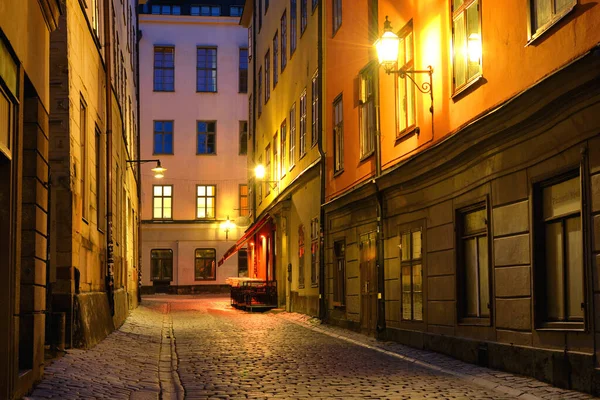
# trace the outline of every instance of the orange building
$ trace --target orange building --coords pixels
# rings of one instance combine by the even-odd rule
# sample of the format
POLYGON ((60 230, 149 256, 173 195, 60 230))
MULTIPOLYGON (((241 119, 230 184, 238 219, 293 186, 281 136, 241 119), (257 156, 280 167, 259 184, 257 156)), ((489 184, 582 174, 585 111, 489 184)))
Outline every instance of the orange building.
POLYGON ((323 122, 326 141, 325 230, 325 291, 328 321, 417 347, 443 352, 467 361, 529 375, 556 385, 598 393, 596 351, 600 328, 594 321, 600 313, 598 275, 600 218, 600 10, 593 1, 449 0, 415 1, 330 1, 324 2, 323 65, 323 122), (396 62, 380 65, 373 44, 387 26, 398 37, 396 62))

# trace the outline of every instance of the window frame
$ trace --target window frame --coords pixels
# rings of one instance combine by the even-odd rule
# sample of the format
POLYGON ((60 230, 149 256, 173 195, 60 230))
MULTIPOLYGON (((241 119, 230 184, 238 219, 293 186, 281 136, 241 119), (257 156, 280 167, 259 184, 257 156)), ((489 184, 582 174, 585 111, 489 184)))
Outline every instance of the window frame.
POLYGON ((248 121, 238 121, 239 123, 239 150, 238 155, 247 155, 248 139, 248 121), (243 128, 245 124, 245 131, 243 128))
POLYGON ((173 279, 173 249, 167 248, 155 248, 151 249, 150 266, 150 280, 153 282, 164 282, 169 281, 170 283, 173 279), (171 271, 171 275, 168 279, 163 276, 162 264, 161 267, 159 277, 157 278, 154 277, 152 272, 153 270, 153 260, 169 260, 169 258, 163 258, 161 257, 153 258, 152 255, 154 251, 166 251, 170 252, 170 257, 171 265, 170 267, 171 271))
POLYGON ((217 155, 217 120, 196 120, 196 155, 202 156, 206 156, 217 155), (203 153, 198 152, 199 148, 199 140, 201 132, 199 130, 199 123, 207 123, 207 131, 202 133, 207 135, 206 144, 207 152, 203 153), (209 139, 210 134, 214 137, 213 142, 214 140, 214 148, 213 152, 208 152, 208 145, 209 139), (208 129, 208 124, 212 124, 210 123, 214 124, 214 132, 211 133, 208 129))
POLYGON ((341 93, 335 97, 332 103, 333 141, 333 165, 334 177, 344 172, 344 139, 343 116, 344 112, 343 107, 343 93, 341 93), (336 106, 340 104, 341 116, 339 121, 336 120, 336 106))
POLYGON ((376 120, 375 105, 376 89, 376 75, 378 66, 370 62, 367 66, 362 69, 359 74, 359 82, 360 86, 359 91, 359 156, 360 161, 364 161, 370 157, 375 153, 375 144, 376 134, 375 130, 376 120), (367 126, 371 128, 365 133, 365 112, 367 116, 367 126), (369 79, 371 83, 371 90, 370 95, 366 95, 369 83, 369 79))
MULTIPOLYGON (((494 279, 493 275, 492 244, 490 209, 488 195, 474 199, 467 203, 458 205, 455 209, 456 275, 457 295, 457 317, 459 325, 491 326, 494 317, 493 308, 494 298, 493 285, 494 279), (489 316, 466 316, 466 306, 467 302, 466 295, 466 265, 464 259, 464 242, 469 239, 482 237, 486 237, 488 284, 487 284, 489 304, 489 316), (481 210, 485 210, 485 229, 463 235, 464 219, 465 215, 481 210)), ((477 302, 479 306, 478 312, 481 313, 482 308, 480 302, 481 296, 479 280, 479 265, 476 274, 478 281, 477 289, 477 302)))
POLYGON ((295 0, 290 0, 290 59, 291 59, 296 50, 297 46, 297 1, 295 0))
POLYGON ((257 113, 259 119, 262 113, 262 108, 263 104, 262 102, 263 92, 262 94, 263 87, 262 89, 263 83, 263 78, 262 67, 263 66, 259 67, 258 76, 258 87, 257 94, 258 92, 257 105, 257 109, 258 107, 257 113))
POLYGON ((153 92, 175 92, 175 46, 163 45, 154 45, 153 48, 153 92), (173 79, 172 86, 170 90, 164 88, 164 75, 161 75, 161 89, 157 89, 157 78, 156 76, 157 70, 163 71, 168 70, 172 70, 173 79), (165 50, 171 49, 173 60, 172 67, 167 67, 161 66, 157 68, 156 61, 157 50, 162 53, 163 60, 161 60, 161 63, 164 63, 165 50))
POLYGON ((272 142, 272 173, 270 179, 272 181, 278 181, 281 174, 280 165, 279 158, 278 160, 279 154, 279 147, 280 145, 278 141, 279 136, 278 131, 275 131, 272 142))
POLYGON ((527 27, 528 38, 527 45, 529 45, 559 22, 574 10, 580 2, 577 0, 572 0, 572 3, 563 10, 557 13, 555 7, 555 0, 546 0, 551 2, 551 16, 550 20, 534 31, 534 23, 535 13, 533 0, 528 0, 527 17, 528 22, 527 27))
POLYGON ((290 109, 289 115, 289 119, 290 123, 289 128, 289 171, 293 169, 296 163, 296 107, 296 103, 293 103, 290 109))
POLYGON ((173 220, 173 214, 174 209, 173 205, 174 201, 174 195, 173 184, 169 185, 152 185, 152 220, 156 221, 173 220), (164 198, 170 198, 171 200, 171 208, 170 206, 171 212, 170 217, 164 218, 164 198), (155 198, 162 198, 161 205, 161 217, 155 217, 155 198), (162 194, 159 196, 155 195, 155 187, 161 187, 162 194), (170 187, 170 196, 164 196, 164 187, 170 187))
POLYGON ((311 148, 317 145, 320 133, 320 127, 319 112, 320 108, 319 85, 319 70, 317 69, 313 75, 312 79, 311 88, 311 142, 311 148))
MULTIPOLYGON (((196 93, 218 93, 218 48, 215 46, 197 46, 196 59, 197 57, 196 76, 196 93), (214 79, 214 90, 200 90, 199 84, 200 84, 199 76, 198 75, 200 71, 203 71, 207 74, 214 71, 215 76, 214 79), (208 51, 214 50, 215 65, 214 68, 209 66, 206 62, 203 67, 201 66, 198 59, 200 55, 199 53, 202 49, 206 51, 205 57, 208 57, 208 51)), ((204 81, 206 88, 210 87, 209 86, 209 82, 212 80, 212 76, 210 79, 206 74, 204 81)))
POLYGON ((301 38, 306 30, 308 22, 308 5, 307 0, 300 0, 301 15, 300 22, 300 36, 301 38))
POLYGON ((399 227, 399 237, 401 245, 399 249, 400 273, 400 320, 404 322, 421 324, 425 323, 425 307, 426 303, 425 292, 425 278, 424 274, 425 266, 425 256, 426 252, 425 245, 425 220, 410 223, 399 227), (411 317, 407 319, 404 316, 403 282, 402 281, 403 275, 402 273, 403 267, 410 267, 410 294, 411 298, 410 305, 410 309, 411 317), (420 264, 421 268, 421 319, 417 319, 414 312, 415 305, 414 296, 415 292, 414 287, 414 267, 420 264), (421 233, 421 258, 413 258, 413 235, 416 231, 421 233), (404 261, 403 256, 405 250, 402 241, 403 235, 408 233, 409 237, 409 258, 404 261))
MULTIPOLYGON (((401 78, 396 75, 395 80, 396 124, 396 140, 401 140, 415 132, 417 128, 417 116, 416 109, 417 107, 416 88, 409 78, 401 78), (412 115, 413 123, 409 124, 408 96, 409 90, 412 93, 413 103, 412 115), (400 85, 402 85, 407 96, 406 100, 405 98, 400 105, 400 85), (400 110, 400 106, 404 106, 405 113, 403 116, 400 110), (402 128, 400 121, 404 117, 404 128, 402 128)), ((397 34, 399 38, 399 46, 402 45, 409 35, 412 35, 412 57, 410 61, 405 61, 402 66, 398 65, 399 69, 414 69, 415 47, 415 37, 413 27, 413 20, 411 19, 397 34)), ((399 50, 399 55, 402 53, 399 50)))
POLYGON ((282 74, 287 65, 287 9, 285 9, 280 20, 280 30, 281 34, 280 38, 281 42, 281 50, 280 48, 281 58, 280 65, 282 74))
POLYGON ((217 277, 216 258, 216 248, 194 248, 194 281, 216 281, 217 277), (197 272, 197 264, 198 260, 209 260, 212 258, 200 257, 199 258, 197 254, 198 250, 211 250, 215 256, 212 259, 212 266, 211 268, 213 273, 213 277, 207 278, 199 278, 197 272))
POLYGON ((333 281, 332 285, 333 289, 332 304, 334 307, 341 308, 345 307, 346 301, 346 241, 344 237, 340 239, 334 240, 333 253, 334 262, 333 266, 334 270, 333 274, 333 281), (342 268, 341 275, 339 269, 340 261, 342 264, 342 268), (341 246, 341 255, 337 252, 341 246))
POLYGON ((271 143, 266 144, 265 153, 265 176, 263 181, 261 184, 265 186, 265 197, 269 195, 271 192, 271 185, 268 183, 271 179, 271 167, 272 169, 271 162, 272 162, 271 157, 271 143))
POLYGON ((320 231, 319 218, 315 217, 311 219, 311 268, 310 272, 311 288, 316 288, 319 284, 319 266, 320 262, 319 257, 320 235, 320 231))
POLYGON ((280 153, 280 164, 281 178, 285 177, 287 170, 286 166, 287 154, 287 121, 288 120, 284 119, 280 126, 280 144, 281 148, 280 153))
POLYGON ((80 136, 81 178, 80 182, 81 186, 82 210, 82 218, 86 223, 88 222, 89 206, 88 168, 88 132, 87 104, 82 95, 80 98, 80 116, 79 120, 80 136))
POLYGON ((480 81, 483 76, 483 50, 479 62, 479 68, 478 72, 469 78, 468 73, 469 65, 468 54, 465 54, 467 61, 465 65, 465 82, 460 85, 456 85, 455 64, 455 37, 454 26, 455 20, 461 16, 463 17, 465 26, 465 42, 468 46, 467 20, 466 13, 467 9, 475 3, 477 3, 478 23, 478 28, 480 43, 483 49, 482 20, 482 15, 481 4, 482 0, 464 0, 463 4, 459 6, 457 10, 454 10, 452 4, 453 0, 450 0, 451 18, 450 22, 451 34, 451 61, 452 97, 456 97, 462 93, 475 85, 475 83, 480 81))
POLYGON ((264 104, 266 105, 268 102, 270 98, 270 78, 271 80, 270 73, 270 50, 269 48, 266 52, 264 60, 265 73, 264 92, 264 104))
POLYGON ((174 155, 174 120, 153 120, 153 155, 174 155), (162 147, 164 151, 164 136, 168 133, 171 137, 171 152, 169 153, 165 151, 160 152, 156 152, 156 135, 159 134, 163 136, 163 143, 162 147), (169 133, 164 130, 164 125, 165 121, 171 123, 172 129, 169 133), (156 126, 157 122, 163 123, 163 130, 157 133, 156 126))
POLYGON ((249 198, 249 185, 247 184, 239 184, 238 187, 238 198, 239 212, 239 216, 244 216, 248 217, 250 215, 249 198), (246 199, 246 207, 243 207, 243 199, 246 199), (245 193, 243 193, 243 188, 245 188, 245 193), (244 212, 245 209, 245 214, 244 212))
POLYGON ((300 124, 299 129, 300 127, 299 138, 300 142, 299 143, 299 148, 300 154, 299 159, 301 159, 307 154, 306 143, 306 138, 307 130, 306 132, 307 114, 307 90, 305 87, 300 96, 300 118, 299 122, 300 124))
POLYGON ((274 90, 278 82, 278 58, 278 31, 276 30, 273 40, 272 46, 273 46, 272 68, 273 72, 273 88, 274 90))
POLYGON ((248 92, 248 82, 249 60, 249 48, 239 48, 238 77, 238 93, 242 93, 247 94, 248 92), (245 51, 245 57, 243 54, 245 51))
POLYGON ((217 184, 196 184, 196 207, 195 220, 215 220, 217 213, 217 184), (213 216, 208 216, 208 212, 209 208, 207 202, 209 198, 213 198, 213 216), (205 217, 199 217, 200 204, 199 206, 200 199, 204 199, 204 207, 205 217), (205 195, 201 196, 199 193, 199 187, 204 187, 205 191, 205 195), (208 195, 208 189, 209 187, 213 189, 213 196, 208 195))
MULTIPOLYGON (((586 283, 589 276, 589 266, 585 255, 590 251, 586 247, 585 232, 588 228, 589 209, 585 207, 587 190, 586 181, 582 178, 585 176, 581 166, 577 168, 570 168, 561 173, 541 177, 532 181, 532 189, 533 197, 531 209, 533 224, 533 255, 532 268, 534 287, 534 329, 540 331, 557 331, 566 332, 571 331, 580 332, 589 330, 591 317, 589 311, 590 305, 588 285, 586 283), (559 221, 563 222, 576 216, 580 218, 581 228, 581 242, 580 247, 582 259, 582 279, 583 317, 581 321, 554 321, 549 319, 547 313, 547 285, 546 280, 547 270, 545 250, 547 245, 545 228, 548 223, 559 221), (543 218, 543 190, 576 178, 579 182, 579 212, 570 212, 549 218, 543 218)), ((569 268, 563 264, 563 305, 567 310, 568 282, 566 275, 569 268)), ((563 234, 562 244, 563 262, 566 250, 566 239, 563 234)))
POLYGON ((342 0, 332 0, 332 37, 334 37, 339 30, 341 28, 343 19, 342 18, 342 0))

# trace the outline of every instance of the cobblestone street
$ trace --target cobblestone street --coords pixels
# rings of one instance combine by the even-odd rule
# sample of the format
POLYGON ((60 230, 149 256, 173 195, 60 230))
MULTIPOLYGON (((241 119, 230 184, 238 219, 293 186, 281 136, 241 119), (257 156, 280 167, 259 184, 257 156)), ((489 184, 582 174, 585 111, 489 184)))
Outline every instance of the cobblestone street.
POLYGON ((248 314, 231 308, 227 296, 156 296, 144 299, 143 305, 134 311, 120 330, 115 332, 91 350, 69 350, 66 355, 46 367, 45 377, 28 399, 85 399, 98 398, 143 400, 147 399, 272 398, 471 399, 533 399, 537 398, 570 399, 588 399, 590 395, 558 389, 536 380, 466 364, 438 354, 412 349, 396 344, 378 342, 370 338, 334 327, 324 326, 305 316, 287 313, 248 314))

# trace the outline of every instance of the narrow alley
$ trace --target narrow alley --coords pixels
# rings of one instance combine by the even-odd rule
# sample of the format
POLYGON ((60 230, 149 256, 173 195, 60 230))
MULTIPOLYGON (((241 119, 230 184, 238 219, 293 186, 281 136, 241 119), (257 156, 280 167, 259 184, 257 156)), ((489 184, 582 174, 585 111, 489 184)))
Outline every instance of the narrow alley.
POLYGON ((247 313, 230 308, 228 296, 163 296, 145 297, 142 305, 133 311, 123 326, 91 350, 68 350, 67 354, 46 367, 44 379, 27 399, 92 399, 96 398, 141 400, 152 399, 186 399, 307 398, 478 399, 593 398, 586 394, 563 390, 535 380, 471 365, 434 353, 413 349, 394 343, 379 342, 359 334, 318 323, 303 315, 291 313, 247 313))

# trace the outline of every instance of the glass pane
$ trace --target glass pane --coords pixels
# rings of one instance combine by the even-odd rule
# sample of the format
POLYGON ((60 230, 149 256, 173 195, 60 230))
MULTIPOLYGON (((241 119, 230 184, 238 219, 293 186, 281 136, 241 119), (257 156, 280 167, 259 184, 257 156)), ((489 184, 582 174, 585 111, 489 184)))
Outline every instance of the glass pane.
POLYGON ((160 269, 159 260, 155 259, 152 259, 151 264, 151 271, 152 279, 160 279, 160 269))
POLYGON ((214 196, 214 186, 207 186, 207 195, 210 196, 214 196))
POLYGON ((489 309, 488 305, 490 301, 489 284, 489 271, 488 256, 487 237, 477 237, 478 244, 479 268, 479 285, 480 307, 480 316, 489 316, 489 309))
POLYGON ((410 234, 408 233, 403 233, 401 237, 401 242, 402 240, 401 246, 401 250, 402 258, 400 258, 404 261, 410 259, 410 234))
POLYGON ((552 12, 551 5, 551 0, 533 0, 533 19, 534 31, 536 30, 545 24, 550 21, 552 12))
POLYGON ((580 183, 579 176, 543 189, 543 215, 545 219, 567 214, 581 210, 580 209, 580 183))
POLYGON ((480 210, 473 211, 464 214, 464 222, 463 233, 466 234, 473 233, 478 231, 485 230, 486 226, 486 218, 487 214, 485 208, 480 210))
POLYGON ((168 208, 165 207, 163 210, 163 218, 164 218, 168 219, 172 217, 172 211, 170 207, 168 208))
POLYGON ((454 34, 453 45, 454 68, 453 72, 455 81, 455 87, 459 87, 466 83, 466 72, 467 67, 466 60, 466 50, 467 42, 465 22, 463 12, 453 21, 454 34))
POLYGON ((412 232, 412 259, 420 259, 422 256, 422 231, 418 230, 420 231, 412 232))
POLYGON ((162 208, 157 208, 156 206, 153 210, 153 218, 162 218, 162 208))
POLYGON ((172 199, 170 198, 163 198, 163 207, 166 208, 171 208, 172 204, 172 199))
POLYGON ((555 14, 559 14, 564 11, 570 7, 575 5, 576 4, 576 0, 555 0, 555 14))
POLYGON ((154 198, 153 201, 153 206, 155 209, 158 208, 162 208, 162 198, 154 198))
POLYGON ((478 296, 477 291, 478 291, 477 268, 478 270, 477 261, 476 239, 472 238, 464 241, 465 284, 465 306, 466 316, 478 316, 478 296))
POLYGON ((406 79, 402 79, 398 77, 397 79, 398 97, 397 101, 398 107, 398 127, 399 133, 407 128, 407 96, 406 79))
POLYGON ((464 2, 464 0, 453 0, 453 10, 456 11, 464 2))
POLYGON ((162 194, 162 186, 154 186, 154 196, 161 196, 162 194))
POLYGON ((547 315, 550 320, 564 320, 565 316, 564 301, 563 255, 562 221, 546 225, 546 289, 547 315))
POLYGON ((204 186, 198 186, 197 188, 197 192, 198 196, 205 196, 206 194, 206 187, 204 186))
POLYGON ((481 36, 479 29, 479 18, 478 3, 477 1, 470 5, 466 11, 467 17, 467 45, 471 47, 467 49, 471 54, 468 55, 468 74, 467 79, 470 79, 479 74, 480 70, 481 36))
POLYGON ((162 260, 163 272, 163 279, 168 280, 172 279, 172 258, 170 259, 164 259, 162 260))
POLYGON ((422 320, 422 306, 422 265, 418 264, 413 266, 412 270, 413 288, 413 319, 418 320, 422 320))
POLYGON ((163 186, 164 196, 166 196, 170 197, 172 193, 172 187, 170 186, 163 186))
POLYGON ((411 318, 411 293, 404 293, 403 291, 402 296, 402 319, 406 320, 410 320, 411 318))
POLYGON ((579 216, 575 218, 571 218, 566 221, 566 238, 567 244, 566 261, 568 285, 567 289, 568 293, 567 299, 568 303, 568 315, 569 319, 582 319, 584 315, 581 305, 584 301, 583 290, 583 274, 582 241, 581 220, 579 216))
POLYGON ((214 198, 210 198, 210 197, 206 199, 206 201, 207 207, 212 208, 214 207, 214 198))
POLYGON ((405 87, 406 95, 406 115, 407 119, 406 126, 409 127, 415 125, 415 89, 413 85, 408 85, 408 81, 404 83, 408 86, 405 87))

